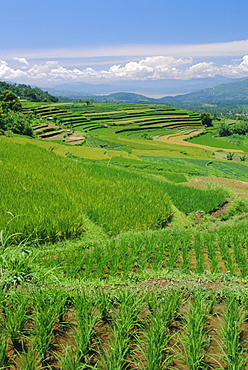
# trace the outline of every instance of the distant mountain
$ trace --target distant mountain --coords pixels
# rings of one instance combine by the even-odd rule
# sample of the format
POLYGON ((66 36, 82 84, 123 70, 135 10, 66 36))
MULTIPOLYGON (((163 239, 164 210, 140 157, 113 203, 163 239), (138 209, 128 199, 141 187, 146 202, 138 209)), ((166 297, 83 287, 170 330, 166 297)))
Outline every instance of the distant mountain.
POLYGON ((45 88, 45 90, 49 92, 51 94, 57 97, 63 101, 77 101, 81 99, 94 99, 95 95, 90 93, 80 92, 68 90, 59 90, 55 88, 45 88))
POLYGON ((130 103, 149 104, 153 104, 160 103, 161 105, 160 99, 156 99, 147 97, 146 96, 133 93, 121 92, 117 92, 119 93, 115 93, 107 95, 98 95, 93 97, 93 100, 97 102, 121 103, 130 103))
MULTIPOLYGON (((81 82, 70 84, 63 84, 59 85, 55 88, 48 88, 44 91, 38 87, 33 88, 28 85, 0 82, 0 91, 8 89, 14 92, 22 98, 28 99, 32 101, 57 101, 59 97, 63 101, 77 101, 81 99, 99 102, 112 102, 154 104, 165 104, 188 109, 194 110, 205 105, 215 105, 222 106, 248 104, 248 78, 235 81, 231 83, 223 83, 207 88, 181 95, 173 96, 164 96, 161 98, 157 98, 148 97, 143 94, 139 94, 135 92, 131 92, 124 90, 107 94, 99 93, 101 91, 115 88, 119 90, 120 86, 115 82, 111 85, 106 84, 98 85, 93 85, 81 82), (85 88, 85 92, 80 90, 85 88), (74 91, 69 89, 75 89, 74 91)), ((218 76, 214 79, 194 79, 186 81, 180 80, 137 81, 133 83, 135 87, 135 83, 139 84, 139 88, 146 86, 147 89, 155 88, 155 85, 161 91, 166 87, 172 89, 173 83, 175 90, 180 87, 180 90, 184 85, 184 89, 193 89, 201 83, 203 85, 212 84, 216 81, 231 81, 222 76, 218 76)), ((125 85, 130 87, 130 81, 121 81, 121 87, 125 85)))
POLYGON ((110 94, 122 91, 152 97, 157 99, 166 96, 171 96, 189 93, 202 89, 213 87, 222 83, 228 83, 236 80, 221 76, 216 76, 209 78, 196 78, 188 80, 165 79, 155 80, 146 80, 132 81, 128 80, 124 81, 111 81, 111 84, 92 84, 80 82, 66 83, 43 87, 42 88, 57 96, 66 97, 76 99, 84 98, 86 96, 101 95, 110 94))
POLYGON ((63 100, 73 100, 86 99, 98 102, 121 102, 126 103, 130 102, 135 103, 160 104, 165 104, 192 110, 197 109, 206 105, 214 105, 223 106, 248 104, 248 79, 243 79, 230 83, 221 84, 214 87, 208 88, 182 95, 172 96, 167 96, 155 99, 139 94, 127 92, 121 92, 104 95, 96 95, 79 92, 73 92, 66 90, 63 91, 52 89, 48 90, 63 100))
POLYGON ((123 92, 119 92, 106 95, 92 95, 85 93, 73 92, 65 90, 60 91, 55 89, 49 89, 49 91, 58 97, 62 101, 71 101, 88 100, 101 103, 101 102, 118 103, 129 103, 152 104, 162 104, 159 99, 150 98, 143 95, 133 93, 123 92))
POLYGON ((28 85, 22 84, 9 83, 2 81, 0 81, 0 95, 4 90, 9 90, 13 92, 18 96, 23 99, 25 99, 36 102, 57 102, 58 98, 49 94, 47 91, 43 91, 43 90, 37 87, 32 87, 28 85))
POLYGON ((185 107, 193 104, 197 104, 202 105, 207 104, 228 105, 241 105, 248 104, 248 78, 226 84, 222 84, 211 88, 205 89, 187 94, 173 97, 165 97, 159 100, 165 103, 185 107))

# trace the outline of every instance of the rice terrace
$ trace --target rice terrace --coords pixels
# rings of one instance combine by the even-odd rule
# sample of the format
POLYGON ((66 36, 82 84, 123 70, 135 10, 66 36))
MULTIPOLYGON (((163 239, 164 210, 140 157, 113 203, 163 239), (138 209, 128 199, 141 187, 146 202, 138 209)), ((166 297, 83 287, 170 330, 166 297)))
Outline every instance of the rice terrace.
POLYGON ((83 369, 112 370, 146 370, 175 369, 188 370, 211 369, 239 370, 248 368, 248 158, 247 117, 236 119, 178 108, 163 104, 99 103, 92 101, 66 102, 46 96, 36 101, 20 98, 8 89, 0 93, 0 155, 1 177, 0 230, 0 368, 17 370, 46 369, 78 370, 83 369))

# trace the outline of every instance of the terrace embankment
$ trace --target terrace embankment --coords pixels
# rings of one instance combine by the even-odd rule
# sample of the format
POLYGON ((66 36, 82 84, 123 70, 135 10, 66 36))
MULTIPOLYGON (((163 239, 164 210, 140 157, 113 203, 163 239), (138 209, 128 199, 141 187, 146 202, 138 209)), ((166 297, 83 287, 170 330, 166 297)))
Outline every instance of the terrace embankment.
POLYGON ((235 197, 239 197, 248 198, 248 182, 237 180, 224 178, 202 177, 196 177, 195 176, 194 181, 186 182, 185 185, 197 188, 201 188, 202 189, 207 188, 210 186, 221 186, 227 188, 235 197))

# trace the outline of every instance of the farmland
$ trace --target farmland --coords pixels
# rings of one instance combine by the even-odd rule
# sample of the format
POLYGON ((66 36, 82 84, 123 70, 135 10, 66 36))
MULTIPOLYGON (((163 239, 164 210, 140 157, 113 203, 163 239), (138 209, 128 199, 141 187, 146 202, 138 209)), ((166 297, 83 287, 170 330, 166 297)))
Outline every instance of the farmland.
POLYGON ((248 263, 248 171, 245 138, 239 143, 213 137, 213 130, 190 140, 191 145, 185 144, 182 139, 204 131, 199 114, 167 106, 95 103, 39 103, 23 102, 23 113, 37 115, 40 125, 33 127, 34 137, 26 137, 7 132, 0 136, 1 195, 0 212, 0 285, 0 369, 38 369, 156 370, 165 369, 247 369, 248 309, 247 291, 248 263))

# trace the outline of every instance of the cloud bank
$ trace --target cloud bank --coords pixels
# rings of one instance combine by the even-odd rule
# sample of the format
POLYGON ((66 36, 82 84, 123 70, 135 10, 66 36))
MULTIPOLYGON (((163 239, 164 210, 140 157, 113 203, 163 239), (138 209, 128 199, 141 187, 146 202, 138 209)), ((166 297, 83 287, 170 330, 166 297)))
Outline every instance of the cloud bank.
POLYGON ((221 57, 225 56, 234 57, 246 55, 248 51, 248 40, 237 41, 218 43, 197 44, 157 45, 109 45, 94 47, 77 48, 57 49, 38 49, 26 50, 22 49, 18 50, 1 50, 1 59, 8 60, 21 54, 27 60, 38 60, 42 59, 49 60, 55 59, 78 58, 98 57, 100 58, 117 56, 122 57, 135 57, 140 59, 146 57, 158 56, 160 55, 186 58, 190 55, 192 57, 221 57))
POLYGON ((9 81, 26 83, 30 84, 71 82, 73 81, 95 83, 104 82, 114 80, 146 80, 169 79, 188 79, 195 78, 212 77, 216 75, 222 75, 227 77, 236 78, 248 77, 248 55, 244 55, 240 61, 234 61, 233 64, 225 64, 218 66, 211 62, 205 62, 195 63, 192 57, 158 56, 148 56, 137 61, 131 61, 124 64, 115 64, 105 69, 97 70, 90 67, 82 69, 74 68, 67 68, 63 66, 57 61, 46 61, 34 64, 30 67, 30 63, 25 57, 13 57, 12 59, 15 63, 20 64, 19 68, 11 66, 11 63, 0 59, 0 79, 9 81))

